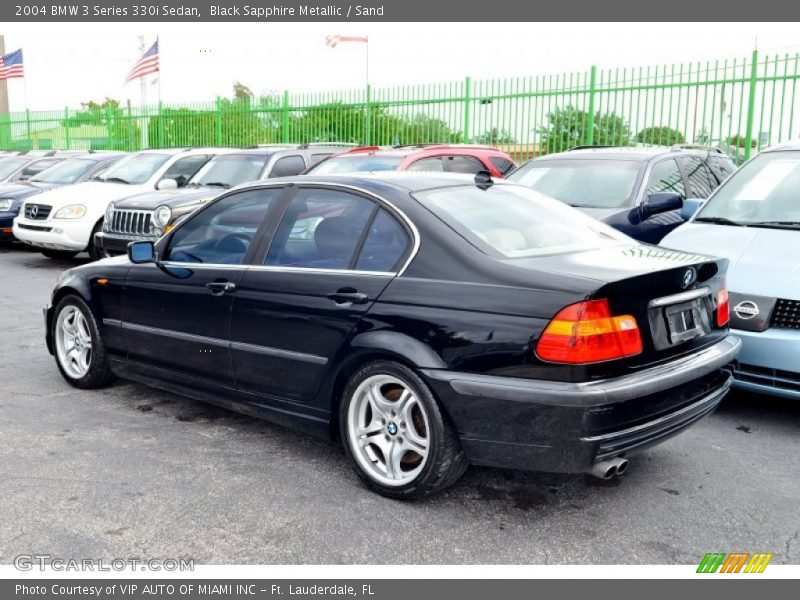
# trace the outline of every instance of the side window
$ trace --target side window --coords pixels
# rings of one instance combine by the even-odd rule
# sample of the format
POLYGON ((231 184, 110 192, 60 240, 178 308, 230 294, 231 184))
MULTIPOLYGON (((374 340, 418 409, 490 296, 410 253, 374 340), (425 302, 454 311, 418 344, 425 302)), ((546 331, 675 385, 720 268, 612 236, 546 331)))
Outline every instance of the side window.
POLYGON ((264 220, 270 206, 282 192, 282 188, 270 188, 243 191, 225 197, 193 215, 185 224, 177 229, 170 240, 164 258, 168 261, 188 263, 227 264, 242 264, 245 256, 258 229, 264 220))
POLYGON ((356 270, 391 272, 395 270, 408 249, 409 243, 409 238, 404 228, 385 209, 380 209, 370 226, 356 264, 356 270))
POLYGON ((729 158, 720 156, 711 156, 709 159, 709 165, 717 180, 720 183, 736 170, 736 167, 729 158))
POLYGON ((174 179, 177 183, 179 187, 183 187, 188 181, 211 157, 210 155, 193 155, 176 160, 165 172, 162 179, 174 179))
POLYGON ((717 187, 718 183, 708 167, 705 158, 698 156, 688 156, 681 159, 686 173, 689 184, 689 195, 698 198, 705 198, 717 187))
POLYGON ((49 159, 45 159, 31 162, 23 169, 17 179, 27 179, 39 173, 49 167, 60 161, 62 159, 54 158, 49 159))
POLYGON ((307 168, 302 157, 298 155, 292 155, 290 156, 282 157, 275 162, 269 175, 269 178, 297 175, 303 172, 307 168))
POLYGON ((451 172, 471 174, 475 174, 480 171, 487 168, 476 158, 469 156, 447 156, 444 163, 447 165, 447 170, 451 172))
POLYGON ((440 172, 444 171, 444 166, 441 157, 432 157, 418 160, 409 165, 407 171, 420 172, 440 172))
POLYGON ((355 252, 376 207, 374 203, 362 197, 343 191, 315 188, 303 188, 296 193, 277 230, 264 264, 271 265, 326 269, 350 269, 355 252))
POLYGON ((310 167, 325 159, 333 154, 331 151, 327 153, 316 153, 311 155, 310 160, 310 167))
POLYGON ((501 157, 497 156, 493 156, 488 159, 497 170, 500 174, 504 176, 508 174, 513 168, 514 170, 515 164, 511 160, 501 157))
POLYGON ((674 192, 685 198, 685 190, 682 176, 677 163, 673 158, 657 162, 651 173, 649 181, 646 190, 646 195, 659 192, 674 192))

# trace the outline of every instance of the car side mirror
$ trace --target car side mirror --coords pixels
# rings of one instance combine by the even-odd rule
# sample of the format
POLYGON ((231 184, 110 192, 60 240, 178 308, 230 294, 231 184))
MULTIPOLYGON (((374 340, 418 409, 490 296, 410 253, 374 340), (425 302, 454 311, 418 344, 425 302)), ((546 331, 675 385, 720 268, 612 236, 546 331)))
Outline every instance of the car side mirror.
POLYGON ((161 179, 157 184, 156 188, 159 190, 175 190, 179 188, 178 182, 174 179, 161 179))
POLYGON ((136 241, 128 243, 127 250, 128 259, 134 264, 141 264, 155 262, 156 256, 154 244, 150 241, 136 241))
POLYGON ((690 220, 698 211, 704 204, 706 200, 697 198, 691 198, 685 200, 682 207, 681 212, 681 217, 686 221, 690 220))
POLYGON ((650 194, 645 201, 643 205, 643 210, 645 218, 670 211, 682 209, 684 202, 681 196, 672 192, 660 192, 650 194))

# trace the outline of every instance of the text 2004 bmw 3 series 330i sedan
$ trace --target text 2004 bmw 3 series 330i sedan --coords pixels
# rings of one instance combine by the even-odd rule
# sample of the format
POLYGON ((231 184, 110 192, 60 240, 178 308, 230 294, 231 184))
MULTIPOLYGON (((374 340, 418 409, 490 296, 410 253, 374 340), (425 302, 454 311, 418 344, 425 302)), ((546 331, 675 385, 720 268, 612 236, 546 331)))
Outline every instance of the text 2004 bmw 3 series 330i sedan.
POLYGON ((341 440, 358 475, 370 488, 393 498, 414 498, 438 491, 455 482, 469 463, 555 472, 590 472, 606 478, 625 471, 628 456, 680 431, 716 408, 732 379, 725 367, 736 356, 740 341, 729 335, 725 260, 644 246, 563 204, 518 185, 492 181, 485 172, 477 175, 393 174, 278 179, 233 189, 198 211, 155 244, 135 241, 127 255, 74 268, 61 274, 46 312, 47 344, 66 380, 79 388, 99 387, 119 376, 341 440))

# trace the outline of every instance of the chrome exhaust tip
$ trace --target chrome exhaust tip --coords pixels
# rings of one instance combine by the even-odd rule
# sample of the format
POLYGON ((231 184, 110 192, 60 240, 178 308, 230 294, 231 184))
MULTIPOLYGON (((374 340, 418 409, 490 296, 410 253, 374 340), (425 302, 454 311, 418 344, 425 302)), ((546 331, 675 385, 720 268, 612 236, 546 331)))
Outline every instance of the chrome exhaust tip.
POLYGON ((595 463, 589 471, 590 474, 600 479, 607 480, 615 476, 621 475, 627 471, 628 465, 628 460, 623 458, 617 457, 595 463))

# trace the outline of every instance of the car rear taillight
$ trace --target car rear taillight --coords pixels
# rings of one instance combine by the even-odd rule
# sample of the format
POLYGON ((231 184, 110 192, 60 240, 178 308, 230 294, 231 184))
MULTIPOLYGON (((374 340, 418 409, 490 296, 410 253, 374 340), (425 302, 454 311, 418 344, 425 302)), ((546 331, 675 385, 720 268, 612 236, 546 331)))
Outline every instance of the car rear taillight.
POLYGON ((634 317, 630 315, 612 316, 607 299, 601 299, 576 303, 561 310, 550 322, 539 339, 536 350, 538 357, 544 361, 573 364, 584 364, 612 360, 636 355, 642 352, 642 341, 638 325, 634 317))
POLYGON ((718 327, 722 327, 729 323, 730 317, 730 312, 729 295, 726 288, 722 288, 717 294, 717 317, 716 319, 718 327))

